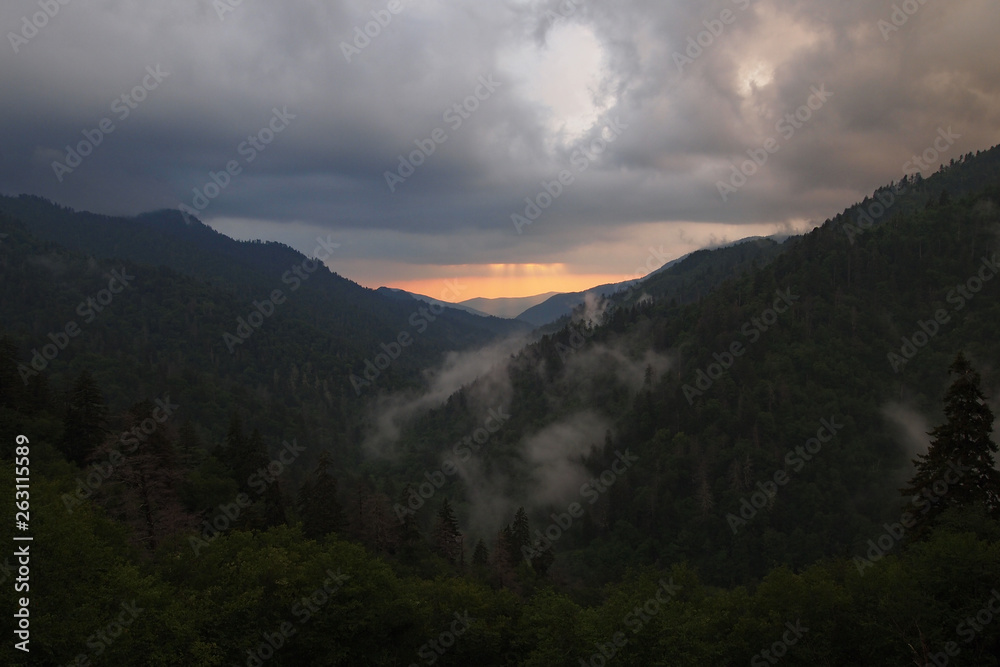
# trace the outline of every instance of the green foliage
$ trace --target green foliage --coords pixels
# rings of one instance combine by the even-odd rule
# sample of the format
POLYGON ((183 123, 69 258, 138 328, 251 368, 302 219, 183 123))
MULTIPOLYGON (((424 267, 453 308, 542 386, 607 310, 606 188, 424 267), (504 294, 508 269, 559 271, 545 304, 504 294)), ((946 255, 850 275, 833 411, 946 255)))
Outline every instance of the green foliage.
POLYGON ((945 509, 979 504, 995 515, 1000 517, 1000 473, 995 466, 994 455, 999 447, 991 439, 994 417, 980 388, 980 376, 960 353, 950 368, 951 373, 958 376, 946 393, 944 413, 947 419, 946 423, 932 430, 930 434, 933 438, 927 453, 918 457, 915 476, 903 493, 919 499, 925 510, 919 517, 922 525, 932 521, 945 509))
MULTIPOLYGON (((696 255, 649 284, 653 303, 622 300, 600 326, 555 331, 514 357, 506 368, 513 418, 492 435, 482 461, 495 473, 518 471, 519 442, 558 420, 591 409, 614 417, 614 425, 582 464, 597 476, 626 448, 642 461, 617 480, 546 553, 553 560, 525 562, 521 549, 558 508, 518 509, 509 526, 465 527, 468 498, 460 483, 449 481, 436 516, 393 512, 389 497, 405 508, 413 495, 407 484, 440 463, 441 448, 479 427, 473 384, 406 430, 398 463, 360 465, 363 412, 349 385, 333 383, 398 331, 410 305, 387 304, 329 272, 232 356, 220 339, 268 284, 302 256, 276 244, 234 244, 205 228, 182 229, 163 214, 128 222, 76 214, 33 199, 4 199, 2 207, 36 224, 0 219, 0 293, 7 335, 0 342, 0 487, 13 488, 12 433, 31 435, 31 623, 33 664, 66 665, 81 656, 95 664, 130 665, 434 665, 767 665, 764 650, 787 665, 936 664, 947 649, 951 665, 1000 665, 1000 592, 1000 527, 994 513, 992 417, 980 386, 997 387, 995 329, 1000 313, 991 282, 901 366, 888 357, 940 308, 951 308, 950 290, 966 282, 996 243, 999 150, 963 159, 929 180, 908 182, 885 216, 852 240, 845 232, 867 201, 798 240, 696 255), (973 455, 978 483, 960 487, 918 539, 901 542, 864 569, 852 557, 902 511, 894 490, 908 459, 882 414, 891 399, 936 415, 951 358, 964 349, 973 363, 958 362, 931 451, 919 463, 914 483, 924 485, 951 455, 973 455), (32 351, 73 317, 77 305, 100 288, 112 256, 125 258, 143 293, 122 295, 42 371, 31 373, 32 351), (788 287, 801 299, 691 404, 682 390, 788 287), (168 394, 185 414, 146 435, 93 490, 91 475, 168 394), (309 444, 309 457, 261 488, 254 481, 288 431, 309 444), (735 535, 724 517, 780 470, 791 478, 735 535), (584 376, 572 375, 579 356, 610 347, 637 363, 639 382, 630 382, 600 363, 584 376), (843 425, 801 468, 786 456, 814 436, 823 418, 843 425), (241 514, 196 551, 189 539, 234 508, 241 514), (668 372, 647 371, 647 351, 672 355, 668 372), (464 568, 464 536, 476 538, 471 567, 464 568), (302 488, 297 514, 286 512, 294 488, 302 488)), ((456 341, 480 343, 496 333, 464 324, 451 318, 385 378, 387 389, 417 384, 416 371, 456 341)), ((0 605, 16 608, 12 557, 0 562, 0 605)), ((7 643, 0 650, 0 664, 30 664, 7 643)), ((12 543, 10 504, 1 537, 12 543)))

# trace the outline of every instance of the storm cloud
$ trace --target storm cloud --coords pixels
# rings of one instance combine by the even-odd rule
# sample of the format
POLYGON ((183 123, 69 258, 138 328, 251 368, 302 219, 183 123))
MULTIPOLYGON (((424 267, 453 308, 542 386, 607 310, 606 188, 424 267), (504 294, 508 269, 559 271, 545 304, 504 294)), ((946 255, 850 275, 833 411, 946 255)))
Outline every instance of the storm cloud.
POLYGON ((683 253, 713 242, 811 227, 909 170, 908 161, 932 147, 942 131, 955 139, 923 173, 959 155, 996 144, 1000 125, 1000 65, 994 42, 1000 23, 995 0, 818 1, 814 0, 722 0, 715 2, 616 0, 508 0, 496 3, 389 0, 266 2, 262 0, 66 0, 10 0, 0 10, 3 98, 0 102, 0 191, 41 195, 71 207, 119 215, 189 205, 209 224, 239 238, 268 238, 310 251, 318 234, 334 233, 344 250, 330 267, 367 285, 488 274, 497 266, 558 265, 566 273, 628 276, 652 243, 683 253), (734 192, 720 194, 719 184, 741 181, 732 171, 754 156, 767 158, 734 192), (532 220, 519 229, 511 216, 532 220), (817 89, 829 95, 817 107, 817 89))

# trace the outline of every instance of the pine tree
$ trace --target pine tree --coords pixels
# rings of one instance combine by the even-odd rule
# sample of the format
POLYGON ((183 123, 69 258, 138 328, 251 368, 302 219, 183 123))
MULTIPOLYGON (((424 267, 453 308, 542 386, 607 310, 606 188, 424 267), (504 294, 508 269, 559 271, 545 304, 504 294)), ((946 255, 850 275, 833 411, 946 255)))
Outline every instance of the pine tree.
POLYGON ((437 514, 437 519, 432 536, 434 547, 440 555, 453 564, 460 564, 463 558, 462 537, 454 512, 449 501, 445 498, 437 514))
POLYGON ((523 505, 517 511, 510 529, 510 540, 509 547, 511 550, 511 558, 512 562, 516 562, 523 557, 523 548, 530 545, 530 527, 528 518, 523 505))
POLYGON ((251 485, 255 479, 254 474, 258 477, 264 477, 263 473, 267 473, 265 480, 275 479, 267 483, 267 487, 278 487, 278 480, 274 478, 274 472, 269 467, 271 462, 265 445, 258 429, 254 428, 250 436, 245 442, 245 449, 241 452, 235 467, 238 482, 245 493, 260 493, 259 485, 255 490, 251 485))
POLYGON ((927 453, 915 460, 916 474, 902 493, 907 496, 922 496, 929 505, 929 510, 920 517, 924 525, 946 508, 979 503, 993 514, 1000 514, 1000 473, 995 468, 993 454, 999 450, 991 438, 993 415, 986 403, 980 387, 980 377, 960 352, 950 369, 951 373, 958 376, 946 393, 944 410, 947 422, 929 432, 933 439, 927 453))
POLYGON ((204 459, 204 446, 199 435, 190 421, 185 421, 181 426, 178 432, 178 444, 177 448, 180 465, 187 469, 194 469, 204 459))
POLYGON ((410 485, 407 485, 401 494, 397 501, 397 506, 404 509, 401 511, 397 511, 398 526, 395 532, 395 542, 406 548, 414 546, 421 540, 420 529, 416 519, 416 513, 409 509, 408 502, 416 493, 410 485))
POLYGON ((311 539, 318 539, 332 533, 342 531, 344 524, 344 513, 338 498, 338 484, 336 479, 330 472, 330 457, 328 452, 323 452, 320 456, 313 476, 305 481, 300 492, 300 510, 303 522, 303 533, 311 539))
POLYGON ((230 421, 225 439, 220 449, 218 459, 235 475, 236 471, 239 466, 239 457, 245 452, 246 444, 246 438, 243 431, 243 423, 238 413, 234 412, 230 417, 230 421))
POLYGON ((544 576, 555 560, 554 550, 550 547, 542 550, 537 550, 530 561, 532 569, 538 574, 544 576))
POLYGON ((80 466, 84 466, 88 457, 102 442, 107 432, 107 424, 108 410, 101 392, 89 371, 84 370, 77 379, 69 393, 64 420, 63 434, 58 447, 68 459, 80 466))
POLYGON ((472 558, 472 563, 477 566, 487 567, 489 560, 489 551, 482 539, 478 539, 475 546, 472 558))
POLYGON ((524 557, 520 555, 512 562, 508 545, 510 541, 510 527, 507 526, 497 533, 496 545, 493 551, 493 556, 492 565, 493 573, 502 586, 509 587, 515 583, 516 579, 514 574, 514 570, 518 563, 519 558, 524 557))

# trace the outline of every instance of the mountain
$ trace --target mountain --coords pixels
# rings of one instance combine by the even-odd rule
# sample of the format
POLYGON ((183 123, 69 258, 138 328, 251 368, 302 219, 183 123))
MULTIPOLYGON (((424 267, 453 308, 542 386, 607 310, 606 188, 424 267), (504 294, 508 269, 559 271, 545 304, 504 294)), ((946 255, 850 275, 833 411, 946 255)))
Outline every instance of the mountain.
POLYGON ((722 283, 764 267, 789 247, 786 240, 780 243, 776 239, 754 237, 716 248, 698 250, 664 266, 644 279, 622 300, 621 304, 634 304, 645 298, 677 302, 681 304, 697 302, 706 296, 722 283))
POLYGON ((997 231, 1000 227, 1000 148, 964 156, 928 179, 909 178, 840 213, 810 233, 781 242, 764 239, 695 254, 602 305, 605 315, 590 325, 582 312, 416 423, 402 436, 399 447, 418 470, 447 453, 418 443, 453 442, 484 407, 476 397, 505 379, 512 391, 502 440, 489 444, 489 475, 470 475, 443 488, 474 526, 497 506, 526 506, 532 524, 546 526, 576 497, 571 492, 554 500, 546 469, 577 470, 581 480, 611 469, 621 452, 630 452, 642 461, 601 495, 600 509, 560 536, 556 576, 618 580, 629 569, 661 560, 688 562, 714 584, 733 585, 763 577, 775 562, 799 569, 824 558, 851 558, 901 514, 897 481, 904 480, 918 445, 904 434, 940 421, 939 402, 954 355, 963 350, 983 373, 985 387, 1000 387, 1000 349, 995 342, 995 324, 1000 321, 997 231), (779 474, 794 478, 759 508, 742 504, 779 474), (815 436, 833 431, 835 442, 823 446, 815 436), (795 453, 807 442, 823 454, 795 453), (524 466, 531 460, 546 461, 542 470, 524 466))
POLYGON ((584 304, 588 297, 597 298, 615 293, 639 281, 627 281, 622 283, 607 284, 595 287, 585 291, 555 294, 544 301, 525 310, 517 315, 517 319, 532 323, 537 326, 543 326, 570 314, 576 308, 584 304))
MULTIPOLYGON (((186 224, 177 212, 167 211, 131 218, 113 217, 73 211, 34 197, 0 197, 0 233, 9 235, 0 244, 0 299, 3 314, 2 331, 14 339, 16 361, 27 381, 62 387, 84 368, 91 368, 114 410, 125 410, 139 395, 153 400, 168 394, 184 407, 186 416, 206 429, 202 436, 213 443, 221 438, 231 413, 253 414, 261 430, 274 436, 287 431, 289 410, 297 413, 296 437, 324 443, 341 469, 354 464, 361 454, 358 442, 366 415, 362 407, 380 393, 425 385, 424 370, 441 362, 449 352, 479 347, 527 330, 523 323, 478 316, 450 308, 438 313, 432 307, 379 294, 344 278, 283 244, 235 241, 199 223, 186 224), (118 296, 104 289, 115 272, 136 277, 118 296), (61 342, 53 359, 41 356, 53 339, 61 342), (69 341, 62 332, 73 323, 80 331, 69 341), (100 295, 109 303, 91 302, 100 295)), ((317 255, 337 252, 329 238, 317 240, 317 255)), ((306 459, 319 455, 317 446, 306 459)))
MULTIPOLYGON (((413 305, 363 287, 322 266, 311 270, 310 258, 287 246, 275 242, 235 241, 192 218, 190 223, 176 210, 163 210, 130 218, 106 216, 70 210, 34 196, 0 197, 0 211, 25 222, 34 236, 101 259, 124 259, 151 266, 165 266, 231 291, 235 297, 249 302, 281 287, 289 291, 304 287, 300 301, 312 320, 335 338, 351 346, 368 337, 392 337, 413 325, 408 321, 413 314, 413 305)), ((492 338, 523 331, 523 326, 513 322, 489 321, 450 308, 418 344, 442 351, 485 342, 492 338)), ((330 236, 317 238, 312 257, 325 257, 325 263, 335 266, 339 247, 330 236)))
MULTIPOLYGON (((988 436, 1000 405, 1000 148, 969 154, 929 178, 907 178, 782 244, 761 240, 695 254, 583 311, 518 351, 496 346, 497 331, 482 328, 484 317, 434 307, 401 294, 376 294, 306 261, 307 257, 279 244, 240 243, 162 214, 131 219, 90 217, 29 198, 0 211, 0 428, 7 442, 0 476, 18 495, 23 524, 7 523, 4 536, 32 536, 16 556, 46 575, 30 578, 30 610, 14 633, 33 631, 30 662, 8 644, 0 664, 415 664, 414 656, 427 665, 997 665, 998 624, 983 620, 1000 590, 1000 510, 965 500, 987 477, 966 480, 962 448, 988 455, 996 436, 988 436), (901 496, 929 433, 957 449, 955 462, 917 499, 901 496), (360 373, 372 384, 356 394, 351 378, 360 373), (955 376, 960 351, 972 366, 955 376), (917 518, 935 506, 933 524, 917 518)), ((13 585, 0 588, 4 608, 29 609, 13 585)))
POLYGON ((408 298, 415 300, 448 308, 458 309, 479 316, 489 318, 494 316, 466 305, 458 303, 447 302, 420 294, 410 292, 396 288, 380 287, 376 291, 381 294, 405 300, 408 298))
POLYGON ((494 316, 512 319, 517 317, 521 313, 532 306, 536 305, 557 294, 553 292, 526 297, 498 298, 473 298, 460 302, 460 304, 494 316))
POLYGON ((644 298, 672 299, 682 303, 697 301, 723 281, 766 264, 786 247, 771 239, 749 238, 716 248, 700 250, 669 262, 642 278, 623 282, 603 285, 581 292, 558 294, 520 314, 518 318, 540 327, 554 323, 561 324, 560 320, 569 316, 589 299, 593 302, 606 297, 618 305, 633 304, 644 298))

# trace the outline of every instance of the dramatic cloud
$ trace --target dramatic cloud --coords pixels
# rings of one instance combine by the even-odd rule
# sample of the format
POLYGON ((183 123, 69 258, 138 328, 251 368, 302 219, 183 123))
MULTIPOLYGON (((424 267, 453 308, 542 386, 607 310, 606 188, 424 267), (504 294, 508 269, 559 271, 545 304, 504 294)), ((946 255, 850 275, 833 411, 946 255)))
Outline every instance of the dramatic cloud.
POLYGON ((566 275, 626 276, 652 245, 665 245, 679 255, 710 242, 810 227, 907 171, 906 161, 934 145, 939 129, 952 132, 953 142, 924 173, 962 153, 996 144, 1000 128, 1000 62, 993 55, 1000 22, 995 0, 828 2, 817 0, 723 0, 695 3, 666 0, 508 0, 498 3, 392 0, 332 0, 277 4, 254 0, 93 0, 87 3, 10 0, 0 10, 5 39, 0 65, 5 94, 0 105, 0 191, 38 194, 70 206, 115 214, 188 205, 226 234, 282 240, 308 252, 318 232, 337 234, 344 250, 331 267, 368 285, 479 275, 487 265, 558 265, 566 275), (754 155, 768 160, 731 193, 717 184, 742 181, 732 171, 754 155))

